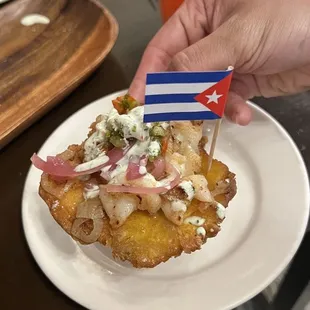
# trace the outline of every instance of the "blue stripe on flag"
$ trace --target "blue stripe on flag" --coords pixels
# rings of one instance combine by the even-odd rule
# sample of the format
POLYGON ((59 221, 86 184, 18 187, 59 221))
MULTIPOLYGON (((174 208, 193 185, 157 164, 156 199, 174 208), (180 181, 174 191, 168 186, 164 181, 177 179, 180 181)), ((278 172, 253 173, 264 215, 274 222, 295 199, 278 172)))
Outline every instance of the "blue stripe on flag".
POLYGON ((153 73, 148 73, 147 76, 146 84, 162 84, 183 83, 193 83, 214 82, 218 82, 223 79, 231 73, 231 71, 220 71, 216 72, 175 72, 153 73))
POLYGON ((198 93, 194 94, 175 94, 155 95, 149 95, 145 96, 145 103, 146 105, 150 104, 169 103, 179 103, 194 102, 196 101, 194 98, 198 93))
POLYGON ((168 113, 148 114, 144 115, 144 123, 155 122, 169 121, 180 120, 178 121, 187 120, 202 120, 211 119, 209 120, 215 119, 219 119, 220 117, 214 113, 210 111, 206 111, 202 112, 188 112, 168 113))

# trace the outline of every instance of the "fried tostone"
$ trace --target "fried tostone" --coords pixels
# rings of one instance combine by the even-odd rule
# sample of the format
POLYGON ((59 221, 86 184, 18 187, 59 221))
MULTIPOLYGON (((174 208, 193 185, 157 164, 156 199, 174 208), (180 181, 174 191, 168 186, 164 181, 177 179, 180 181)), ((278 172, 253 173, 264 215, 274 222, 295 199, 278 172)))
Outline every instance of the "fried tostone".
MULTIPOLYGON (((178 226, 169 221, 160 210, 154 217, 145 211, 135 211, 131 215, 121 227, 114 229, 110 226, 108 216, 104 216, 104 227, 98 242, 111 247, 114 257, 123 261, 129 261, 135 268, 152 268, 163 262, 165 262, 172 257, 176 257, 182 254, 182 252, 189 253, 199 250, 204 243, 210 238, 215 237, 220 230, 220 225, 222 220, 218 218, 215 206, 210 206, 205 210, 199 208, 200 204, 197 200, 193 200, 186 213, 184 218, 191 216, 198 216, 205 219, 203 226, 206 232, 205 236, 197 234, 197 227, 190 224, 184 224, 178 226)), ((52 215, 57 222, 67 233, 71 235, 71 227, 75 218, 77 206, 84 200, 83 195, 84 183, 80 180, 76 180, 70 183, 59 183, 50 179, 47 175, 42 175, 42 179, 48 177, 48 185, 58 189, 61 188, 62 196, 58 197, 47 192, 44 188, 42 180, 39 190, 39 194, 48 206, 52 215)), ((216 191, 218 184, 227 184, 226 189, 224 193, 215 196, 216 200, 227 208, 229 201, 236 195, 236 186, 235 175, 231 173, 226 165, 216 160, 213 160, 211 170, 207 176, 210 191, 216 191)), ((208 157, 206 154, 202 154, 202 173, 206 169, 208 157)), ((83 229, 91 231, 91 225, 83 229)))

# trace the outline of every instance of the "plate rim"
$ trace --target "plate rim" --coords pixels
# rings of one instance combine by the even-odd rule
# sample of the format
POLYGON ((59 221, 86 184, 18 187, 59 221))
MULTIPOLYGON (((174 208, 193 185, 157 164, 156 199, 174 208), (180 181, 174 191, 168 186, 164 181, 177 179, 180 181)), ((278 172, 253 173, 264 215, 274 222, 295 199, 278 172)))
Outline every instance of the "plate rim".
MULTIPOLYGON (((229 310, 239 306, 248 301, 260 293, 274 281, 285 269, 289 264, 295 255, 299 247, 306 232, 310 214, 310 194, 309 187, 310 189, 309 173, 302 155, 296 143, 286 129, 270 114, 265 110, 253 102, 249 100, 247 102, 251 108, 257 111, 270 120, 277 128, 281 133, 281 134, 290 145, 295 154, 300 166, 300 171, 304 180, 304 187, 308 189, 304 198, 308 205, 306 215, 302 220, 302 224, 299 229, 294 243, 290 250, 274 272, 257 286, 255 290, 245 295, 237 301, 225 309, 229 310)), ((61 284, 56 282, 49 272, 47 267, 39 259, 34 245, 27 234, 27 230, 25 222, 25 211, 24 202, 26 199, 26 184, 28 183, 31 172, 34 168, 30 165, 24 184, 21 202, 22 214, 22 224, 23 230, 28 247, 36 263, 47 278, 58 290, 64 294, 74 302, 90 309, 94 309, 85 302, 81 302, 75 297, 70 294, 64 289, 61 288, 61 284)), ((123 89, 106 95, 91 102, 75 112, 60 124, 55 129, 46 139, 44 143, 39 147, 38 154, 44 148, 49 138, 62 126, 71 118, 89 108, 89 106, 103 100, 108 97, 118 96, 128 91, 128 89, 123 89)))

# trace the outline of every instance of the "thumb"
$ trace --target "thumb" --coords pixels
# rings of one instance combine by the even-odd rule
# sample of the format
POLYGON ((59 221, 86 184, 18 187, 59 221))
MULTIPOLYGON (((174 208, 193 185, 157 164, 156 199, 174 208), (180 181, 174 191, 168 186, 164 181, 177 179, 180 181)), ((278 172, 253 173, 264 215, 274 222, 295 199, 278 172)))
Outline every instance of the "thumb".
MULTIPOLYGON (((228 31, 225 31, 229 28, 224 25, 214 32, 203 39, 176 54, 172 59, 168 70, 173 71, 201 71, 224 70, 230 66, 235 66, 238 61, 239 56, 237 47, 239 43, 234 40, 233 36, 230 36, 228 31)), ((251 119, 251 111, 246 102, 246 98, 241 97, 239 94, 235 93, 232 88, 229 94, 227 104, 226 115, 231 121, 240 125, 247 125, 251 119)))

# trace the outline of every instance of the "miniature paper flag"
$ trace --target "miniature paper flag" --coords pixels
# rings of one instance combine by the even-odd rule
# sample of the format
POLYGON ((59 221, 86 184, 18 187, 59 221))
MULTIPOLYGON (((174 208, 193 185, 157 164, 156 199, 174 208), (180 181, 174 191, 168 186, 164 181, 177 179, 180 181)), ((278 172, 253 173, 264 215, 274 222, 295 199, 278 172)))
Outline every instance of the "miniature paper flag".
POLYGON ((144 123, 178 120, 197 120, 218 119, 223 117, 228 93, 231 81, 233 68, 224 71, 202 72, 171 72, 151 73, 147 74, 145 103, 144 114, 144 123))

